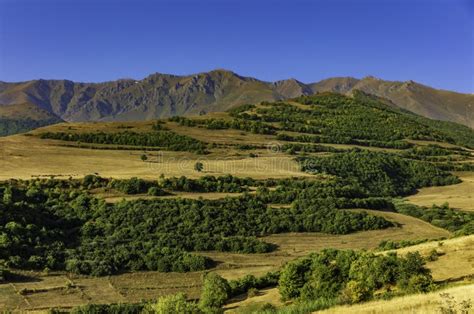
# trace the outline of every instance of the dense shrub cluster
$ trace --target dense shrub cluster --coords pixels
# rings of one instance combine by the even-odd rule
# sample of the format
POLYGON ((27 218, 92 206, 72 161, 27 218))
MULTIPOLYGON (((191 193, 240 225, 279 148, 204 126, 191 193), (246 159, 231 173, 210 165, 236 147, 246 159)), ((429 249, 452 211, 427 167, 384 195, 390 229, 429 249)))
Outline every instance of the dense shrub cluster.
POLYGON ((430 163, 419 161, 407 160, 392 154, 362 150, 354 150, 337 154, 327 157, 300 157, 298 160, 302 166, 302 170, 313 173, 321 172, 345 178, 350 180, 359 185, 361 189, 371 196, 390 196, 405 195, 413 192, 418 188, 428 186, 448 185, 461 182, 458 177, 453 176, 430 163))
POLYGON ((316 197, 309 191, 296 195, 300 201, 306 198, 314 199, 307 207, 297 204, 288 210, 268 207, 268 193, 278 194, 278 188, 270 192, 266 186, 291 186, 297 190, 301 186, 311 186, 311 179, 306 183, 291 179, 260 181, 230 177, 205 177, 195 180, 185 179, 161 179, 158 184, 134 178, 127 180, 112 180, 90 175, 81 180, 49 180, 15 181, 4 183, 0 191, 2 216, 0 220, 0 242, 3 248, 0 252, 0 259, 5 260, 8 267, 43 269, 64 269, 80 273, 101 275, 130 270, 187 271, 204 269, 210 266, 210 260, 187 252, 193 251, 214 250, 250 253, 271 251, 275 246, 261 241, 255 237, 281 232, 316 231, 341 234, 355 231, 384 228, 392 225, 383 218, 340 210, 336 206, 333 198, 316 197), (115 204, 109 204, 89 196, 88 190, 110 185, 127 193, 140 193, 155 188, 188 189, 192 191, 245 191, 251 184, 259 186, 257 195, 245 194, 241 197, 216 200, 167 199, 125 201, 115 204))
POLYGON ((283 151, 291 154, 297 152, 307 153, 328 152, 342 152, 343 150, 335 148, 330 146, 318 145, 308 144, 293 143, 289 144, 285 144, 280 147, 283 151))
POLYGON ((382 251, 389 250, 394 250, 405 247, 411 246, 430 241, 432 241, 432 239, 420 239, 418 240, 404 240, 398 241, 384 240, 379 243, 378 248, 378 249, 382 251))
POLYGON ((246 293, 251 289, 261 289, 269 287, 277 286, 279 280, 280 274, 279 272, 270 272, 260 277, 256 277, 252 275, 246 275, 239 279, 233 280, 229 280, 229 285, 230 289, 229 296, 234 297, 246 293))
POLYGON ((151 182, 147 181, 134 177, 130 179, 118 180, 115 179, 111 180, 109 186, 118 190, 126 194, 137 194, 146 193, 150 191, 150 195, 151 194, 155 196, 163 195, 166 193, 157 187, 157 182, 151 182))
POLYGON ((147 193, 150 195, 157 196, 166 195, 166 193, 160 186, 157 181, 149 181, 133 177, 129 179, 113 179, 103 178, 99 176, 95 175, 86 175, 80 183, 79 185, 72 181, 67 182, 73 187, 78 187, 89 190, 96 188, 112 188, 126 194, 142 194, 147 193))
POLYGON ((450 161, 443 163, 435 163, 438 168, 445 171, 470 171, 474 172, 474 163, 454 163, 450 161))
POLYGON ((405 158, 415 159, 419 160, 436 161, 447 161, 465 159, 470 156, 470 152, 463 149, 455 148, 445 148, 438 145, 434 145, 430 144, 425 146, 417 146, 404 151, 400 155, 405 158))
POLYGON ((227 280, 215 273, 208 273, 204 278, 203 288, 201 294, 199 302, 199 307, 206 312, 211 313, 217 313, 221 312, 221 308, 225 303, 229 297, 230 287, 227 280))
POLYGON ((148 305, 146 307, 142 313, 145 314, 155 313, 158 314, 179 313, 188 314, 199 314, 203 313, 197 304, 193 302, 188 301, 186 295, 183 293, 178 293, 174 295, 170 295, 159 297, 156 302, 148 305))
POLYGON ((175 247, 168 248, 161 242, 148 241, 126 238, 100 238, 96 231, 99 227, 101 218, 100 213, 110 206, 104 202, 91 197, 86 193, 74 188, 60 188, 68 185, 64 182, 56 180, 45 181, 36 180, 27 182, 24 187, 12 182, 0 188, 0 248, 0 259, 7 267, 33 269, 65 269, 80 273, 100 275, 126 270, 150 269, 165 271, 185 271, 206 269, 211 263, 206 258, 188 253, 175 247))
POLYGON ((140 200, 132 202, 123 202, 100 213, 104 224, 94 223, 94 232, 98 237, 107 238, 128 238, 144 240, 148 238, 156 243, 160 242, 163 246, 176 247, 191 251, 198 250, 238 251, 247 253, 258 252, 267 252, 273 247, 251 237, 290 231, 321 231, 331 233, 347 233, 359 230, 379 229, 392 225, 383 219, 365 214, 342 211, 337 210, 330 202, 322 202, 308 208, 297 208, 283 211, 279 209, 268 208, 266 204, 251 195, 245 195, 238 198, 228 198, 217 200, 200 200, 178 199, 154 200, 140 200))
POLYGON ((118 240, 114 238, 102 240, 96 237, 92 239, 90 233, 83 232, 81 243, 75 250, 71 251, 65 263, 65 270, 76 273, 98 276, 107 275, 123 271, 128 271, 151 270, 163 272, 184 272, 204 270, 212 265, 211 260, 202 256, 189 253, 177 248, 164 247, 162 242, 158 241, 149 241, 145 240, 142 242, 137 239, 128 239, 118 240))
POLYGON ((259 134, 275 134, 275 129, 272 125, 260 122, 261 121, 252 121, 247 119, 243 119, 239 118, 229 120, 210 118, 212 119, 205 119, 193 120, 188 118, 182 117, 170 117, 168 121, 176 122, 183 126, 193 127, 198 126, 204 127, 210 129, 235 129, 249 132, 259 134))
POLYGON ((159 185, 163 188, 176 191, 197 192, 241 192, 248 191, 249 186, 256 184, 256 180, 249 178, 240 178, 229 175, 217 177, 211 176, 204 176, 197 179, 191 179, 183 176, 178 178, 174 177, 162 179, 159 185))
POLYGON ((409 253, 404 257, 398 257, 394 254, 382 255, 375 255, 371 253, 327 249, 320 252, 288 263, 281 271, 278 287, 282 298, 288 300, 295 299, 304 300, 338 300, 343 303, 355 303, 371 299, 376 291, 387 289, 395 285, 403 292, 426 292, 433 286, 432 278, 428 269, 424 267, 425 262, 418 252, 414 253, 409 253))
POLYGON ((292 204, 297 207, 301 202, 302 206, 309 206, 313 203, 318 204, 322 198, 333 203, 335 207, 340 209, 349 208, 360 208, 386 210, 393 210, 393 204, 390 197, 377 197, 371 196, 358 184, 350 180, 341 178, 327 178, 323 180, 301 180, 291 179, 269 180, 256 183, 264 183, 269 185, 260 184, 257 189, 257 197, 266 203, 287 204, 292 204), (274 189, 266 188, 270 186, 274 189))
MULTIPOLYGON (((53 314, 67 313, 76 314, 92 314, 90 313, 99 314, 115 314, 119 313, 134 314, 138 314, 143 313, 147 308, 147 304, 143 303, 134 303, 132 304, 123 303, 119 304, 89 304, 73 308, 70 312, 67 312, 59 310, 51 310, 50 313, 53 314)), ((144 313, 150 313, 149 311, 144 313)))
POLYGON ((170 131, 163 131, 148 133, 139 133, 128 131, 116 133, 106 133, 102 132, 92 133, 76 133, 54 132, 49 132, 41 133, 40 137, 44 139, 55 139, 59 140, 101 144, 129 145, 133 146, 152 147, 159 147, 165 150, 178 151, 189 151, 199 153, 205 153, 206 149, 206 144, 202 142, 185 135, 180 135, 170 131))
POLYGON ((279 181, 258 181, 251 178, 241 178, 228 175, 216 177, 207 175, 196 179, 188 178, 184 176, 178 177, 161 178, 155 181, 149 181, 133 177, 129 179, 110 179, 104 178, 94 175, 85 176, 80 185, 75 184, 75 187, 81 187, 90 190, 96 188, 112 188, 127 194, 140 194, 147 193, 154 196, 167 195, 163 189, 170 191, 199 192, 218 192, 237 193, 249 191, 249 187, 255 185, 270 185, 275 184, 279 181))
POLYGON ((434 225, 448 230, 452 232, 456 232, 457 235, 465 235, 474 234, 474 213, 451 209, 447 203, 440 206, 434 205, 430 208, 426 207, 421 207, 413 204, 398 202, 395 205, 396 211, 400 213, 418 218, 428 222, 434 225))
POLYGON ((412 144, 403 140, 395 141, 387 141, 365 140, 360 140, 349 137, 341 137, 335 138, 323 135, 302 135, 292 136, 285 133, 280 133, 276 136, 278 140, 289 141, 293 142, 316 143, 324 143, 347 144, 364 146, 375 147, 387 148, 402 149, 406 149, 414 146, 412 144))
POLYGON ((66 192, 62 193, 53 190, 45 191, 46 188, 32 184, 26 189, 22 189, 9 185, 0 189, 0 230, 0 260, 4 260, 6 266, 17 268, 42 269, 44 268, 57 269, 64 267, 65 249, 73 245, 78 234, 78 230, 83 220, 89 216, 88 208, 103 206, 103 202, 90 198, 86 195, 66 192))

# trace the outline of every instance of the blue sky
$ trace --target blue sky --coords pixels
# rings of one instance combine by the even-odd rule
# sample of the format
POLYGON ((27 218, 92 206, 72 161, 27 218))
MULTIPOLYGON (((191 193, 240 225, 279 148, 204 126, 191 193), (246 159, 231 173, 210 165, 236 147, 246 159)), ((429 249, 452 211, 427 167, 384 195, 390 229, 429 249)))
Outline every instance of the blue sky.
POLYGON ((474 0, 328 0, 324 1, 282 0, 194 0, 155 1, 69 0, 0 0, 0 81, 19 81, 39 78, 84 81, 103 81, 126 77, 140 79, 154 72, 188 74, 219 68, 230 69, 240 74, 270 81, 293 77, 305 82, 311 82, 334 76, 353 76, 358 78, 369 75, 391 80, 413 80, 436 87, 464 92, 474 92, 474 63, 473 58, 474 0))

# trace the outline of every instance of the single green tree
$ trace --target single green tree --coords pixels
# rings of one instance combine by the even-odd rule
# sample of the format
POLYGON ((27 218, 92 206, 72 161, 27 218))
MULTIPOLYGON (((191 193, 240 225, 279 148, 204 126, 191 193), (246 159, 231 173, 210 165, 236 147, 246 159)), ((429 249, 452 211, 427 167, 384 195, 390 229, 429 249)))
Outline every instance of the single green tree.
POLYGON ((178 293, 178 294, 160 297, 155 304, 153 304, 150 306, 153 313, 160 314, 178 313, 189 314, 201 313, 196 304, 192 302, 187 302, 185 293, 178 293))
POLYGON ((204 167, 202 162, 196 162, 194 166, 194 169, 199 172, 201 172, 202 171, 204 167))
POLYGON ((202 310, 206 312, 217 312, 222 307, 229 297, 230 287, 227 280, 215 273, 208 273, 204 279, 203 289, 200 298, 199 305, 202 310))
POLYGON ((282 300, 288 300, 298 298, 300 295, 302 287, 305 285, 306 281, 307 273, 310 271, 311 261, 308 257, 303 259, 297 260, 290 262, 282 269, 281 274, 279 280, 278 287, 282 300))
POLYGON ((148 160, 148 158, 146 154, 142 154, 141 156, 141 160, 144 161, 148 160))
POLYGON ((150 187, 148 190, 147 194, 153 196, 161 196, 165 194, 163 190, 157 187, 150 187))
POLYGON ((371 288, 366 284, 368 283, 352 280, 347 283, 345 288, 341 291, 341 298, 345 301, 349 303, 357 303, 368 300, 372 298, 373 292, 371 288))

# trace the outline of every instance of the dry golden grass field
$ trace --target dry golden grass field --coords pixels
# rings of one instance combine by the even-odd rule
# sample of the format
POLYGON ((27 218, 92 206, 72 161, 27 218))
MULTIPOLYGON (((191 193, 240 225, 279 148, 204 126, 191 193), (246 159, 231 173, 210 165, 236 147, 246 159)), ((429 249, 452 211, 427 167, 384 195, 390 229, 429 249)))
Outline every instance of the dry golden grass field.
POLYGON ((444 312, 447 313, 473 313, 473 308, 468 312, 461 312, 459 303, 466 300, 473 300, 474 290, 474 284, 457 286, 426 294, 419 294, 400 297, 385 301, 374 301, 351 306, 342 306, 331 308, 327 310, 318 312, 316 313, 352 313, 356 314, 363 313, 391 313, 395 314, 402 313, 417 313, 422 314, 441 313, 441 307, 447 308, 446 303, 446 297, 443 297, 444 294, 449 294, 449 296, 453 297, 456 304, 453 308, 454 312, 444 312))
MULTIPOLYGON (((349 306, 338 306, 322 311, 314 312, 324 314, 342 314, 351 313, 355 314, 364 313, 368 314, 389 313, 393 314, 406 313, 428 314, 435 313, 441 313, 441 307, 446 307, 446 299, 443 295, 448 294, 456 303, 454 310, 460 311, 455 313, 461 313, 459 303, 466 300, 473 300, 474 290, 474 284, 470 283, 452 287, 426 294, 418 294, 399 297, 386 301, 375 301, 349 306)), ((276 288, 260 290, 257 296, 243 300, 235 299, 225 306, 225 313, 231 314, 256 305, 261 305, 269 303, 277 307, 282 305, 278 291, 276 288)), ((465 314, 472 313, 472 308, 471 311, 465 314)))
MULTIPOLYGON (((151 132, 152 122, 111 122, 107 123, 64 123, 40 128, 30 132, 26 135, 16 135, 0 138, 0 180, 13 178, 28 179, 37 176, 65 178, 79 178, 95 172, 104 177, 127 178, 135 176, 147 179, 156 179, 162 173, 168 176, 181 176, 196 177, 204 175, 219 175, 230 174, 243 177, 250 176, 258 179, 303 176, 309 175, 301 172, 293 157, 280 151, 281 143, 275 140, 275 136, 255 134, 234 130, 212 130, 201 128, 180 126, 172 122, 167 122, 165 127, 179 134, 188 135, 194 138, 223 146, 222 148, 212 149, 208 155, 198 155, 188 152, 146 151, 149 158, 147 162, 140 161, 140 157, 145 151, 139 150, 113 149, 118 145, 105 145, 95 144, 86 146, 91 148, 83 148, 77 143, 43 139, 36 136, 45 132, 71 132, 75 133, 94 132, 119 132, 126 128, 133 128, 134 132, 151 132), (235 146, 244 143, 262 147, 254 151, 258 158, 249 158, 249 153, 235 148, 235 146), (197 160, 204 163, 204 171, 199 173, 192 169, 197 160)), ((118 148, 130 148, 125 145, 118 148)), ((221 113, 212 116, 226 115, 221 113)))
POLYGON ((146 179, 157 179, 162 173, 168 176, 178 176, 185 175, 189 177, 208 175, 218 176, 228 174, 244 177, 250 176, 259 179, 300 176, 309 176, 299 170, 299 166, 292 157, 277 153, 263 151, 259 158, 251 158, 246 154, 229 151, 228 155, 212 154, 203 156, 185 152, 172 152, 162 151, 149 153, 150 162, 140 161, 141 151, 131 150, 108 150, 67 147, 59 145, 58 141, 41 139, 31 136, 15 135, 8 137, 0 138, 0 181, 11 178, 30 179, 35 176, 55 176, 61 178, 73 177, 78 178, 93 173, 99 173, 102 177, 129 178, 135 176, 146 179), (201 160, 204 165, 204 171, 199 173, 193 170, 194 165, 197 160, 201 160))
POLYGON ((269 303, 277 307, 284 304, 280 299, 280 295, 277 288, 272 288, 266 289, 259 290, 257 295, 253 297, 249 298, 241 297, 243 298, 237 298, 232 299, 224 306, 225 313, 237 313, 240 309, 254 305, 259 305, 269 303))
POLYGON ((430 206, 434 204, 439 205, 443 204, 444 202, 448 202, 451 207, 467 211, 474 211, 474 172, 458 172, 454 173, 461 178, 463 182, 459 184, 439 187, 431 187, 423 188, 416 194, 407 198, 408 201, 415 204, 423 206, 430 206))

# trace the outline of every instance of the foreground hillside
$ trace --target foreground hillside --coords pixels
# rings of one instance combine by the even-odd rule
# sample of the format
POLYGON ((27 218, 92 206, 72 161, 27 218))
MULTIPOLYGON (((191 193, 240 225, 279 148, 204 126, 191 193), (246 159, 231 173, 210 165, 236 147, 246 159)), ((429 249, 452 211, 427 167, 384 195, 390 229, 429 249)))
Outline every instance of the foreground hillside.
MULTIPOLYGON (((405 82, 390 82, 368 77, 359 80, 352 78, 330 78, 319 82, 307 84, 291 79, 274 82, 265 82, 253 78, 240 76, 232 72, 223 70, 213 71, 186 76, 171 75, 155 73, 141 80, 125 79, 100 83, 82 83, 63 80, 38 80, 14 83, 0 82, 0 106, 13 105, 22 110, 25 120, 31 111, 21 106, 26 103, 33 105, 38 110, 44 110, 54 117, 68 121, 121 121, 148 120, 179 115, 187 116, 219 111, 224 111, 242 104, 287 99, 319 92, 334 92, 351 94, 358 90, 386 99, 394 107, 405 109, 429 118, 455 122, 474 128, 474 96, 435 89, 411 81, 405 82)), ((8 118, 0 108, 0 118, 8 118)))
MULTIPOLYGON (((22 272, 26 277, 33 276, 36 280, 20 280, 7 284, 0 284, 0 309, 34 310, 45 313, 51 307, 71 308, 90 303, 95 304, 122 303, 137 303, 144 299, 154 299, 158 297, 183 292, 192 299, 200 297, 203 272, 181 273, 139 272, 103 277, 82 277, 71 274, 22 272)), ((452 286, 426 294, 411 295, 395 298, 389 301, 381 300, 341 308, 337 306, 327 311, 332 313, 361 312, 365 313, 376 312, 394 313, 402 311, 411 311, 427 313, 433 313, 445 304, 446 298, 440 297, 440 293, 448 293, 458 303, 472 298, 472 279, 473 235, 442 241, 442 246, 439 246, 440 241, 429 242, 400 250, 400 254, 405 254, 410 251, 420 251, 427 257, 433 248, 442 253, 438 260, 426 264, 433 273, 433 278, 438 282, 453 282, 452 286), (452 271, 454 275, 444 275, 452 271), (461 262, 467 265, 457 266, 461 262)), ((268 256, 255 256, 247 263, 240 261, 237 256, 228 256, 225 262, 214 271, 228 280, 234 280, 247 275, 261 276, 280 267, 283 262, 298 258, 292 255, 284 257, 286 253, 291 254, 291 250, 282 249, 278 263, 269 267, 268 256), (262 264, 262 266, 253 265, 253 262, 262 264)), ((280 307, 284 305, 277 288, 261 288, 254 296, 239 295, 229 300, 225 307, 228 313, 248 313, 268 304, 280 307)), ((352 240, 348 239, 326 243, 327 247, 339 247, 340 243, 352 240)), ((299 252, 304 255, 317 250, 309 247, 304 251, 299 252)), ((374 238, 374 234, 366 234, 366 242, 374 238)), ((289 240, 295 239, 293 234, 284 236, 289 240)), ((310 234, 308 235, 308 245, 318 237, 312 238, 309 243, 310 234)), ((359 248, 356 243, 353 248, 359 248)), ((239 256, 245 257, 244 253, 239 256)))
POLYGON ((474 231, 474 215, 464 203, 446 204, 456 185, 463 185, 468 192, 473 169, 473 131, 466 127, 427 119, 392 107, 378 98, 357 91, 352 97, 329 93, 295 98, 290 101, 241 106, 226 112, 188 118, 180 117, 148 122, 68 123, 41 128, 24 135, 16 135, 0 139, 0 177, 0 209, 4 213, 0 218, 0 275, 0 306, 6 309, 34 310, 58 307, 66 309, 86 304, 130 303, 135 314, 150 306, 158 307, 176 303, 195 311, 220 311, 225 303, 250 295, 259 295, 259 289, 277 289, 271 295, 286 302, 269 302, 274 305, 305 308, 305 312, 333 306, 436 290, 451 282, 461 283, 472 274, 472 235, 474 231), (436 253, 417 247, 420 253, 404 254, 401 248, 438 239, 436 253), (439 189, 436 205, 425 205, 410 200, 433 188, 439 189), (367 280, 369 273, 385 272, 378 279, 367 280), (400 249, 398 256, 379 252, 400 249), (187 293, 161 299, 156 298, 180 292, 187 293), (462 243, 454 249, 447 245, 456 243, 462 243))
MULTIPOLYGON (((470 299, 474 290, 473 275, 473 257, 474 236, 466 236, 453 239, 440 241, 433 241, 396 250, 397 254, 404 255, 410 252, 420 252, 427 257, 433 249, 443 254, 437 259, 427 263, 428 268, 432 271, 434 279, 438 281, 455 281, 461 279, 458 283, 430 293, 396 297, 390 300, 378 300, 360 304, 339 306, 318 312, 319 313, 401 313, 405 312, 416 313, 434 313, 441 312, 442 307, 448 309, 449 302, 456 304, 450 309, 459 312, 462 308, 462 302, 470 299), (445 276, 450 273, 453 275, 445 276)), ((258 295, 243 299, 237 297, 226 305, 227 313, 249 313, 253 310, 257 310, 267 304, 272 304, 276 306, 282 306, 281 297, 277 288, 263 289, 258 295)), ((385 254, 384 251, 377 254, 385 254)))

